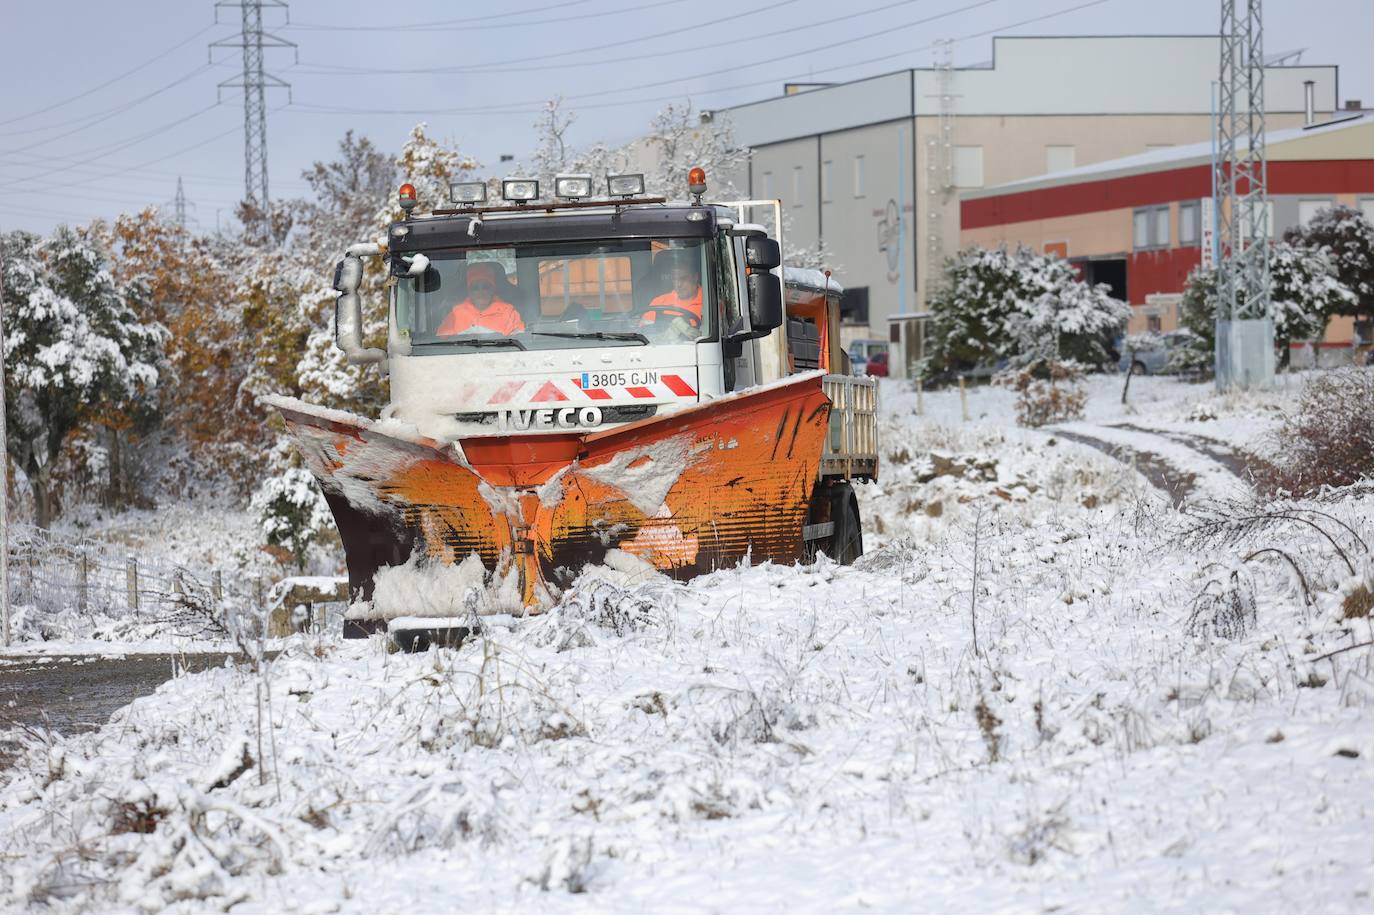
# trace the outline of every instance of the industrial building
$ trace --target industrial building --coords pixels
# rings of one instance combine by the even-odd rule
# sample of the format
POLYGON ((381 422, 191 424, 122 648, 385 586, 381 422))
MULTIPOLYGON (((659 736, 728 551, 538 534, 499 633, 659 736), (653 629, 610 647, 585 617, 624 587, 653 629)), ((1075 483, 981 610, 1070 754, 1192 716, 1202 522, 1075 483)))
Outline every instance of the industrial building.
MULTIPOLYGON (((745 179, 751 197, 777 197, 785 204, 789 244, 815 248, 822 240, 846 288, 844 339, 897 335, 902 322, 890 318, 922 312, 927 288, 939 281, 943 260, 960 246, 960 193, 1149 151, 1208 140, 1212 121, 1212 85, 1219 73, 1217 36, 1123 36, 1119 37, 995 37, 992 61, 982 66, 908 69, 842 84, 804 87, 779 97, 726 109, 738 142, 752 150, 745 179)), ((1338 67, 1297 65, 1291 56, 1265 68, 1267 122, 1271 128, 1302 126, 1310 102, 1315 119, 1326 120, 1339 109, 1338 67)))
MULTIPOLYGON (((1134 306, 1129 331, 1170 331, 1178 325, 1177 306, 1189 272, 1210 258, 1212 151, 1209 141, 1131 156, 963 194, 961 201, 961 246, 1026 245, 1038 251, 1055 252, 1077 266, 1086 280, 1111 284, 1114 296, 1134 306)), ((1266 136, 1268 221, 1271 238, 1310 220, 1316 213, 1337 203, 1359 209, 1374 220, 1374 118, 1357 112, 1326 123, 1269 132, 1266 136)), ((1323 343, 1327 348, 1349 350, 1357 337, 1369 340, 1370 327, 1356 327, 1352 318, 1336 318, 1329 324, 1323 343)))

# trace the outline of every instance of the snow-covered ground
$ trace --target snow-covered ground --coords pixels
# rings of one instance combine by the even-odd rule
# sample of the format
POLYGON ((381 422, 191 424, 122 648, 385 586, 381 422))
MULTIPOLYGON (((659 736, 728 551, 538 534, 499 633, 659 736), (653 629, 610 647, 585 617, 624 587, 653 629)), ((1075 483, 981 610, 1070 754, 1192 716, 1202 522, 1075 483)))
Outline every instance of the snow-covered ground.
MULTIPOLYGON (((1369 618, 1343 618, 1360 581, 1369 581, 1374 492, 1286 506, 1286 518, 1240 525, 1240 505, 1176 507, 1128 465, 1052 430, 1014 428, 1010 391, 969 391, 970 422, 962 422, 958 391, 927 392, 918 418, 915 393, 885 384, 883 482, 861 490, 869 552, 855 567, 766 565, 721 571, 682 586, 630 565, 591 570, 549 615, 490 628, 455 651, 389 655, 380 643, 300 637, 261 671, 231 667, 180 677, 122 710, 101 731, 69 738, 22 735, 22 756, 0 779, 0 907, 85 911, 525 911, 1355 911, 1374 908, 1373 656, 1369 618)), ((1136 378, 1129 409, 1119 405, 1119 378, 1092 379, 1084 432, 1123 424, 1252 445, 1284 394, 1224 399, 1170 379, 1136 378)))

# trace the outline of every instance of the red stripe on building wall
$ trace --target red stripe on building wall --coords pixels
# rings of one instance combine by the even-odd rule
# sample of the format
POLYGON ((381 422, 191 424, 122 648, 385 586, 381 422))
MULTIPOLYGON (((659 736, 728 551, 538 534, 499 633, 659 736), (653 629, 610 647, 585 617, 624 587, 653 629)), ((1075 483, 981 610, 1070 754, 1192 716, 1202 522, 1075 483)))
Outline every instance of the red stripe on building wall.
MULTIPOLYGON (((961 228, 970 229, 1202 198, 1211 194, 1211 166, 1200 165, 1095 181, 1088 181, 961 201, 961 228)), ((1297 194, 1374 193, 1374 158, 1358 160, 1307 161, 1277 161, 1268 164, 1268 194, 1297 194)))
POLYGON ((963 201, 961 205, 961 228, 972 229, 1051 218, 1209 196, 1211 192, 1210 167, 1203 166, 1060 186, 963 201))
POLYGON ((1180 293, 1184 290, 1188 274, 1201 263, 1201 248, 1195 246, 1187 247, 1136 252, 1128 256, 1127 277, 1127 300, 1133 304, 1144 304, 1148 295, 1156 293, 1180 293))

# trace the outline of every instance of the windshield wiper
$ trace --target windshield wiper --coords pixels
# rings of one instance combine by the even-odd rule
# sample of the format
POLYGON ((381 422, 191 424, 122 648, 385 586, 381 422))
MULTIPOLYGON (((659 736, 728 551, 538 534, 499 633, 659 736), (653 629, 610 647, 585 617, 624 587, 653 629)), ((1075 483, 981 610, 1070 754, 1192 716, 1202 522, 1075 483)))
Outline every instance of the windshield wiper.
POLYGON ((433 342, 445 344, 459 344, 477 347, 496 347, 513 346, 522 350, 528 349, 522 342, 517 339, 508 337, 483 337, 476 337, 449 339, 441 338, 433 342))
POLYGON ((635 332, 614 332, 594 331, 592 332, 530 332, 535 336, 546 336, 562 338, 628 341, 636 342, 648 345, 649 341, 645 335, 635 332))

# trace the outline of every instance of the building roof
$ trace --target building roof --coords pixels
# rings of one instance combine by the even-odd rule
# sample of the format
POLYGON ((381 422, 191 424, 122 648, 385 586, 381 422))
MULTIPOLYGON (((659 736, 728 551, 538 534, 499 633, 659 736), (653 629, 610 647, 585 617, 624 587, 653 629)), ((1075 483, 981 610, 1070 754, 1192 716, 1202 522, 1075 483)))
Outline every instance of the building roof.
MULTIPOLYGON (((977 199, 1041 189, 1212 164, 1212 143, 1208 141, 1152 150, 1142 153, 1018 180, 986 188, 961 192, 961 199, 977 199)), ((1265 134, 1266 157, 1271 161, 1349 159, 1374 158, 1374 119, 1360 112, 1313 125, 1272 131, 1265 134)), ((1243 139, 1238 142, 1239 149, 1248 148, 1248 142, 1243 139)))
MULTIPOLYGON (((993 40, 992 66, 904 69, 721 109, 731 117, 736 138, 743 146, 756 147, 915 117, 938 115, 942 93, 953 94, 955 116, 976 116, 1208 114, 1220 40, 1216 35, 1123 35, 1115 36, 997 36, 993 40)), ((1338 72, 1334 65, 1266 67, 1266 109, 1271 112, 1303 112, 1305 81, 1314 82, 1316 110, 1326 112, 1337 110, 1338 72)), ((854 66, 844 64, 817 68, 808 76, 824 78, 825 73, 854 66)), ((890 56, 915 56, 912 50, 890 56)))

